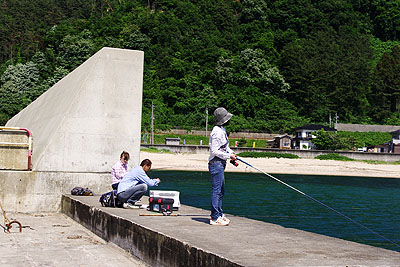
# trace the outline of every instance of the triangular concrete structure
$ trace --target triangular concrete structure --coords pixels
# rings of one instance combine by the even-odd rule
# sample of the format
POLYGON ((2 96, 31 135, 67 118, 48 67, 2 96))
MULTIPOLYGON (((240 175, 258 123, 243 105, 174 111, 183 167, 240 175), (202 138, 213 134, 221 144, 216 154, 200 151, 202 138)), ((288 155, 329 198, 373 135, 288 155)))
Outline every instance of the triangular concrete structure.
POLYGON ((33 149, 32 166, 35 171, 89 172, 110 172, 111 165, 119 159, 120 154, 124 149, 130 153, 133 164, 137 165, 139 161, 142 101, 143 68, 144 52, 138 51, 109 48, 103 48, 76 69, 61 80, 9 121, 6 126, 20 127, 29 129, 33 136, 33 149))

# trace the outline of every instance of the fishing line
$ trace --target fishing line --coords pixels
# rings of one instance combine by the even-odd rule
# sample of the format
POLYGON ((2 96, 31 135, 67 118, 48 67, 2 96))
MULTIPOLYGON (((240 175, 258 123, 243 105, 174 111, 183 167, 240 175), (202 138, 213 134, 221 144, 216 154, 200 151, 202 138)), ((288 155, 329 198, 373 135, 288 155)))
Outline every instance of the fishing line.
POLYGON ((303 192, 288 184, 269 174, 259 169, 236 156, 237 160, 238 160, 251 167, 259 171, 278 182, 301 194, 323 206, 354 223, 363 228, 374 234, 387 241, 397 246, 398 247, 400 247, 400 245, 389 239, 385 237, 366 226, 358 222, 347 216, 316 199, 303 192))

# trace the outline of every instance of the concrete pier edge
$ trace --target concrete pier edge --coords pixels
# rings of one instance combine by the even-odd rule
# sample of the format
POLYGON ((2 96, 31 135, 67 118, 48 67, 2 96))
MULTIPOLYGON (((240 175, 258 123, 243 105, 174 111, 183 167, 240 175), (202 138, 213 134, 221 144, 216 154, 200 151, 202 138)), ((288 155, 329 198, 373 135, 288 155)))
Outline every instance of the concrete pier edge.
MULTIPOLYGON (((280 266, 400 266, 400 252, 367 245, 278 225, 227 214, 231 221, 230 227, 209 226, 209 211, 185 205, 181 205, 178 212, 180 216, 140 216, 140 214, 155 215, 150 212, 142 209, 125 209, 102 207, 99 202, 99 196, 82 196, 62 195, 61 211, 105 240, 115 244, 151 266, 280 266)), ((144 196, 141 203, 147 203, 148 197, 144 196)))
POLYGON ((127 219, 109 213, 99 208, 93 207, 67 195, 63 195, 61 202, 61 212, 65 214, 81 224, 105 240, 111 242, 128 251, 135 256, 152 266, 243 266, 216 254, 196 247, 192 245, 148 228, 127 219))

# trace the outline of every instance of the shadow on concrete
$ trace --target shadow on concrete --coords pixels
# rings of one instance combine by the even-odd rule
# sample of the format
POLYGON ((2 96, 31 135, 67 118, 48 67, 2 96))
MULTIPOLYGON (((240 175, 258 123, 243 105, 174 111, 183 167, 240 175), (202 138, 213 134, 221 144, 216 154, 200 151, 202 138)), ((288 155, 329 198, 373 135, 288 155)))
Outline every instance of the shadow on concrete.
POLYGON ((210 219, 208 218, 191 218, 192 220, 203 223, 209 224, 210 223, 210 219))

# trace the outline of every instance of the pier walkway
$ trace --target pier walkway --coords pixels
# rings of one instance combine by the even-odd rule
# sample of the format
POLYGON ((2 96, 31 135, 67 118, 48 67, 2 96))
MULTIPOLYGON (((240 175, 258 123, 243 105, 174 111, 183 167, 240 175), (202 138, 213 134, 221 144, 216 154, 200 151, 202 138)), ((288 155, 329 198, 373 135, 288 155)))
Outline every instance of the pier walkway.
MULTIPOLYGON (((298 230, 240 217, 230 216, 231 225, 227 227, 209 226, 209 211, 183 205, 176 213, 180 216, 142 216, 138 214, 152 214, 144 209, 130 210, 115 208, 101 207, 98 201, 99 196, 92 197, 64 195, 62 199, 62 212, 74 219, 104 239, 115 244, 128 251, 151 266, 400 266, 400 253, 393 251, 298 230)), ((145 196, 142 202, 147 203, 145 196)))

